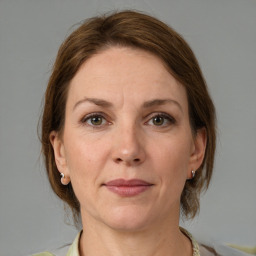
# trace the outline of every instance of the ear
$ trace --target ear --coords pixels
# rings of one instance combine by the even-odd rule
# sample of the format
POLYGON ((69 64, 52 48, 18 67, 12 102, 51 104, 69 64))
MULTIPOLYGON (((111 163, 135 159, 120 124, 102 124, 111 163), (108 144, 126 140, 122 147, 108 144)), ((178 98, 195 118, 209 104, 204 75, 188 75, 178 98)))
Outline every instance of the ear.
POLYGON ((202 129, 198 129, 195 135, 190 158, 190 162, 188 171, 187 175, 188 179, 194 178, 192 176, 192 171, 196 171, 201 165, 204 159, 207 142, 207 133, 205 128, 200 128, 202 129))
POLYGON ((59 172, 64 174, 64 177, 60 179, 63 185, 67 185, 70 181, 70 177, 69 172, 67 165, 67 162, 65 154, 64 146, 63 142, 56 131, 52 131, 50 134, 50 138, 49 138, 54 151, 55 162, 59 172))

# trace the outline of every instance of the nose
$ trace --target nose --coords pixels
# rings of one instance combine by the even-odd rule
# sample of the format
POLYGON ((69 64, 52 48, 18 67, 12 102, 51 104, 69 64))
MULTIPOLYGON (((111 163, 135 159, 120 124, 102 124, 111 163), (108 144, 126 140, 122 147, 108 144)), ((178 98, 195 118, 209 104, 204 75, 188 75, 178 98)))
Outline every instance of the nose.
POLYGON ((123 164, 127 166, 134 166, 139 165, 145 161, 146 154, 145 153, 145 145, 142 138, 141 134, 135 126, 130 127, 127 126, 116 130, 113 139, 113 148, 112 155, 113 161, 119 164, 123 164))

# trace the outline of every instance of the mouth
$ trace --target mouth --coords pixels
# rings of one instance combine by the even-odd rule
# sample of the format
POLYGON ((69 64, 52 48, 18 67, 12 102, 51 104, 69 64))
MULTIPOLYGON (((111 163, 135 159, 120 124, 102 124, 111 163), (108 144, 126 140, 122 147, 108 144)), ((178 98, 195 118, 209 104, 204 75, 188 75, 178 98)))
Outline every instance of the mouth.
POLYGON ((154 185, 143 180, 135 179, 128 180, 122 179, 115 179, 117 180, 112 180, 104 184, 103 185, 110 191, 123 197, 130 197, 138 195, 150 189, 150 188, 154 185))

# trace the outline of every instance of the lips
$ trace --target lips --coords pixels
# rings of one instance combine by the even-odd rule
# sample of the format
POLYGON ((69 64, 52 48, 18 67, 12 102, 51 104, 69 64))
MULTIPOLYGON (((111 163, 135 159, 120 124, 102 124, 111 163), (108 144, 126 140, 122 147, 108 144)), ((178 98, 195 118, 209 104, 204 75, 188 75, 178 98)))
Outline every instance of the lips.
POLYGON ((147 182, 143 180, 135 179, 130 180, 120 179, 115 179, 117 180, 112 180, 104 184, 106 188, 112 192, 117 194, 123 197, 129 197, 138 195, 150 189, 153 184, 147 182))

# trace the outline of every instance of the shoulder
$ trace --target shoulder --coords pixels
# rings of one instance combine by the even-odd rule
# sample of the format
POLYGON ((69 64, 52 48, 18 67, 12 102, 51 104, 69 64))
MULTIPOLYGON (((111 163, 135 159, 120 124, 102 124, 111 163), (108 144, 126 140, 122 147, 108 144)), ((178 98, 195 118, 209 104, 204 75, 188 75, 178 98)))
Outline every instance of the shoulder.
POLYGON ((39 253, 37 253, 30 256, 79 256, 79 248, 78 250, 79 239, 81 235, 82 231, 80 231, 77 235, 75 239, 72 244, 65 245, 60 248, 53 250, 50 251, 52 252, 47 251, 39 253))
POLYGON ((206 243, 200 244, 199 243, 200 252, 200 256, 231 256, 229 255, 236 256, 247 256, 251 255, 249 254, 244 251, 239 250, 235 248, 233 248, 225 244, 221 243, 213 242, 208 243, 210 244, 204 244, 206 243))
POLYGON ((37 253, 30 256, 66 256, 68 251, 70 247, 70 245, 66 245, 62 247, 54 250, 51 250, 51 252, 47 251, 39 253, 37 253))
POLYGON ((180 230, 191 240, 193 248, 193 256, 231 256, 229 255, 236 256, 247 256, 251 255, 247 253, 246 250, 240 250, 242 249, 234 246, 231 247, 226 244, 213 241, 211 240, 213 239, 209 239, 209 242, 203 242, 194 238, 190 232, 189 232, 185 229, 181 227, 180 226, 180 230))
POLYGON ((46 252, 37 253, 32 255, 33 256, 55 256, 55 255, 51 253, 46 251, 46 252))
POLYGON ((200 256, 215 256, 219 255, 217 253, 213 248, 205 246, 200 244, 199 246, 200 256))
POLYGON ((68 251, 70 247, 70 245, 69 245, 53 250, 50 251, 52 252, 47 251, 39 253, 37 253, 30 256, 66 256, 68 251))

